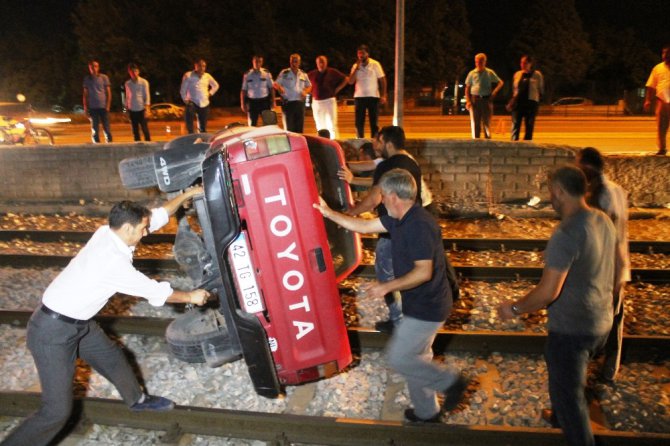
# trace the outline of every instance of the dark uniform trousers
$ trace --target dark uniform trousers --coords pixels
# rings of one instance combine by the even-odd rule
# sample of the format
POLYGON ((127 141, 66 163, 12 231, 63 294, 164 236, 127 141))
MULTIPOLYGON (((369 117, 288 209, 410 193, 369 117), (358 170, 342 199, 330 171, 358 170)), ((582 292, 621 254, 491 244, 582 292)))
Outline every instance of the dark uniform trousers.
POLYGON ((264 98, 256 99, 248 98, 248 122, 250 126, 256 126, 258 121, 259 117, 264 110, 269 110, 272 108, 271 99, 272 97, 268 96, 264 98))
POLYGON ((285 130, 298 133, 303 133, 304 126, 305 106, 304 101, 287 101, 282 106, 282 110, 285 130))

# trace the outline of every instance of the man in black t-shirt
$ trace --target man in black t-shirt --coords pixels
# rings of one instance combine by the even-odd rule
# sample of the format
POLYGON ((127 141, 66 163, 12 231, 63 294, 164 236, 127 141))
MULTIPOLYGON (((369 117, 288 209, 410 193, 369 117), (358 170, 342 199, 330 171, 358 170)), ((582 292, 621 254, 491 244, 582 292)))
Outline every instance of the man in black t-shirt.
MULTIPOLYGON (((416 161, 404 150, 405 140, 404 130, 398 126, 386 126, 378 133, 377 138, 374 142, 376 151, 380 153, 384 159, 374 171, 372 187, 359 203, 346 213, 353 216, 375 209, 379 217, 387 215, 387 211, 382 199, 381 189, 378 184, 383 174, 393 169, 404 169, 410 173, 418 186, 418 203, 421 204, 421 170, 416 161)), ((375 249, 375 271, 377 279, 381 282, 393 280, 394 276, 391 254, 391 240, 387 235, 381 234, 375 249)), ((389 320, 379 321, 375 324, 375 328, 379 331, 390 333, 402 318, 401 304, 399 296, 394 293, 390 293, 384 297, 389 310, 389 320)), ((340 178, 345 175, 341 171, 340 178)))
POLYGON ((401 292, 403 301, 402 311, 405 315, 396 326, 387 349, 388 364, 406 378, 413 407, 405 410, 405 419, 412 422, 440 422, 443 410, 452 410, 459 404, 468 381, 457 370, 433 363, 431 347, 436 334, 450 313, 453 301, 447 275, 447 260, 442 247, 441 229, 431 214, 416 202, 417 184, 412 175, 403 169, 391 169, 379 179, 378 184, 386 213, 375 219, 364 219, 350 216, 333 211, 322 201, 314 205, 323 215, 346 229, 363 233, 388 233, 393 241, 392 248, 392 260, 396 278, 385 282, 379 281, 372 284, 366 292, 371 298, 378 298, 394 292, 401 292), (442 407, 437 404, 437 391, 444 391, 445 397, 442 407))

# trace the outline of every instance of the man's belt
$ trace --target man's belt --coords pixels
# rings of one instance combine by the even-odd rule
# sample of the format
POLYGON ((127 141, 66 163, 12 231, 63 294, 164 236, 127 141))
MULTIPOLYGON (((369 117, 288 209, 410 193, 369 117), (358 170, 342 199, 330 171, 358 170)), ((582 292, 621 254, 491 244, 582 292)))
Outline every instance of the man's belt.
POLYGON ((50 317, 54 319, 62 321, 68 323, 78 325, 83 325, 88 323, 88 320, 80 320, 69 317, 61 314, 50 309, 44 305, 41 306, 41 311, 48 315, 50 317))
POLYGON ((485 96, 477 95, 472 95, 473 97, 481 99, 489 99, 490 97, 490 95, 483 95, 485 96))

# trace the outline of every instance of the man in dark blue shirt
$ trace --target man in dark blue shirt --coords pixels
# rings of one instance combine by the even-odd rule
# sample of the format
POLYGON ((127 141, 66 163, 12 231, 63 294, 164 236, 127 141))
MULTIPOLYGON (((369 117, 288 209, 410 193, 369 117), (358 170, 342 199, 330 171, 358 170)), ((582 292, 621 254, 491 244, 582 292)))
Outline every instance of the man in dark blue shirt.
POLYGON ((403 303, 402 308, 404 316, 394 331, 387 349, 389 365, 406 378, 413 407, 405 411, 405 419, 412 422, 440 422, 442 410, 451 410, 457 406, 467 385, 466 379, 456 370, 433 363, 431 346, 437 332, 443 324, 451 310, 453 300, 447 277, 447 261, 442 245, 440 228, 430 213, 416 203, 417 184, 411 173, 403 169, 392 169, 383 175, 379 182, 381 197, 387 213, 375 219, 363 219, 338 213, 329 208, 323 200, 314 205, 325 217, 350 230, 363 233, 389 233, 392 241, 392 256, 395 278, 389 281, 373 283, 367 291, 369 297, 380 298, 389 293, 400 291, 403 303), (445 391, 445 399, 441 409, 438 404, 437 391, 445 391))

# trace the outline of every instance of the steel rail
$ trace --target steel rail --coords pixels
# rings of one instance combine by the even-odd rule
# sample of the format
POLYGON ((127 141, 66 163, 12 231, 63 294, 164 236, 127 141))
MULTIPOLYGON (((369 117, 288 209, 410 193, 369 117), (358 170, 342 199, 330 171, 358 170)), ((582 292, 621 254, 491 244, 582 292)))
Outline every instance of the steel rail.
MULTIPOLYGON (((479 251, 486 250, 503 251, 507 250, 542 251, 546 248, 547 239, 489 238, 454 238, 448 237, 443 239, 444 250, 468 250, 479 251)), ((94 232, 87 231, 57 231, 35 230, 16 230, 0 229, 0 241, 10 241, 14 239, 24 239, 39 242, 79 242, 84 243, 88 241, 94 232)), ((651 240, 630 240, 629 245, 630 252, 643 253, 670 253, 670 242, 651 240)), ((141 242, 147 244, 162 243, 174 243, 175 233, 153 233, 143 238, 141 242)), ((374 249, 377 238, 363 236, 362 240, 365 248, 374 249)))
MULTIPOLYGON (((397 421, 265 413, 177 405, 173 411, 132 413, 120 400, 93 398, 76 399, 79 418, 94 424, 125 426, 133 428, 166 431, 176 443, 182 434, 190 434, 262 440, 279 445, 302 443, 329 445, 424 445, 448 444, 453 445, 505 445, 524 444, 563 445, 565 441, 560 430, 547 428, 526 428, 488 425, 408 424, 397 421)), ((609 446, 627 446, 633 444, 643 446, 667 445, 670 440, 670 434, 623 432, 601 429, 594 432, 598 444, 609 446)), ((0 415, 26 417, 40 406, 40 394, 29 392, 1 391, 0 396, 0 415)))
MULTIPOLYGON (((536 281, 541 277, 542 267, 491 267, 455 265, 455 269, 461 278, 472 280, 491 281, 529 280, 536 281)), ((0 267, 30 268, 35 267, 65 267, 73 257, 72 255, 5 254, 0 254, 0 267)), ((133 263, 139 269, 148 273, 158 273, 162 271, 172 271, 181 269, 174 259, 158 258, 135 258, 133 263)), ((670 283, 670 275, 666 269, 636 269, 631 270, 633 280, 638 282, 661 283, 670 283)), ((362 264, 354 271, 354 275, 361 277, 374 277, 374 266, 370 264, 362 264)))
MULTIPOLYGON (((543 353, 547 334, 530 332, 480 331, 465 331, 440 329, 433 344, 435 351, 467 351, 513 353, 543 353)), ((160 318, 129 316, 96 316, 95 320, 105 329, 117 334, 134 334, 152 336, 164 336, 167 327, 173 320, 169 318, 160 318)), ((666 336, 623 335, 623 348, 625 352, 638 353, 654 351, 662 355, 670 355, 670 337, 666 336)), ((350 343, 353 349, 359 351, 363 349, 383 349, 389 339, 389 335, 364 327, 349 327, 348 332, 350 343)), ((0 324, 6 324, 18 327, 25 327, 32 312, 19 310, 0 310, 0 324)))

